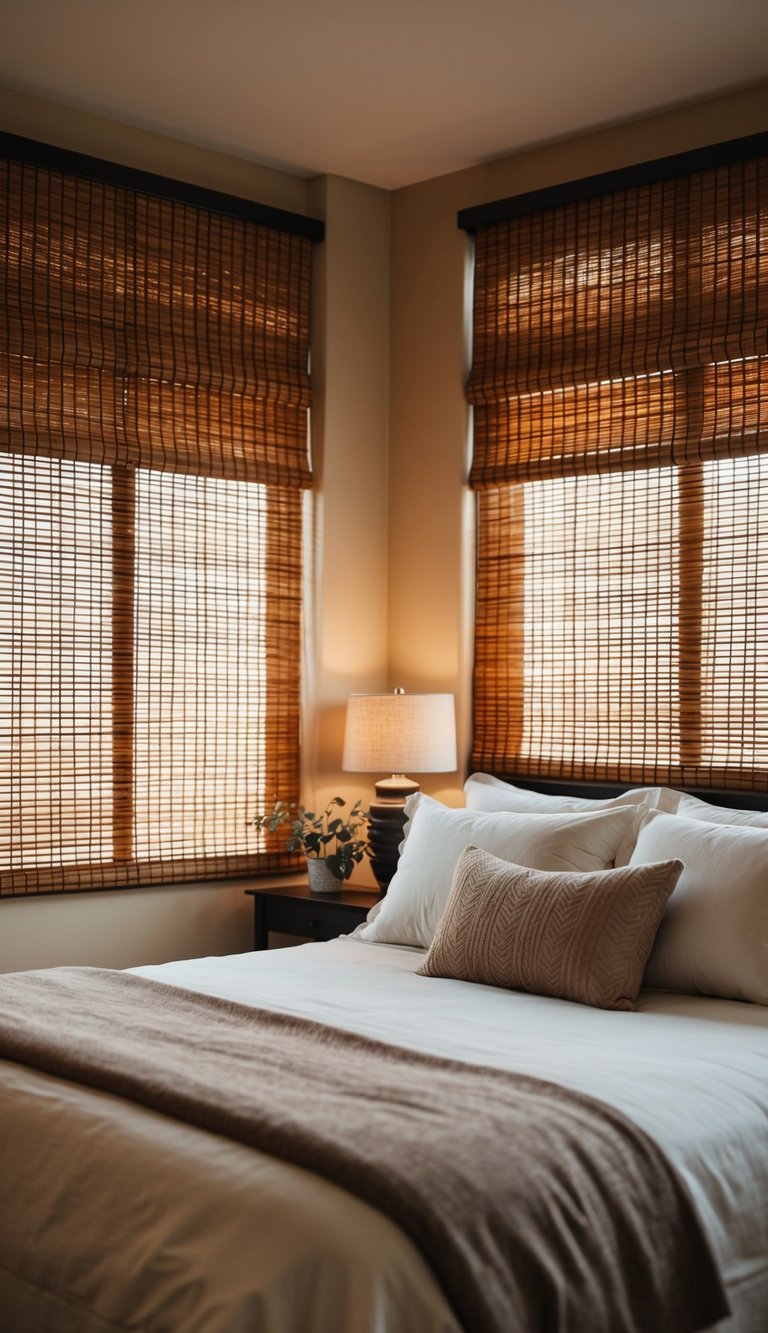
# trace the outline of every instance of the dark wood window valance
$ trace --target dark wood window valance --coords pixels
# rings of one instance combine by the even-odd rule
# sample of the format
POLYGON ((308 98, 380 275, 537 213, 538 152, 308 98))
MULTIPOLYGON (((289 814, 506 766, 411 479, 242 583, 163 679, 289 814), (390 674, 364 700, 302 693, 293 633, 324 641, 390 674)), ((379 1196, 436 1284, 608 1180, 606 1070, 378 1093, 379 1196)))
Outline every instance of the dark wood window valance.
POLYGON ((302 491, 312 480, 308 449, 311 221, 266 210, 267 222, 253 219, 255 205, 208 193, 39 146, 25 154, 21 142, 5 135, 0 150, 0 628, 3 684, 0 688, 0 884, 7 895, 218 877, 279 867, 285 858, 261 845, 245 821, 263 801, 298 789, 302 491))
POLYGON ((641 179, 599 193, 591 182, 565 187, 565 202, 509 210, 513 215, 483 226, 475 217, 474 359, 467 393, 474 410, 473 486, 480 494, 474 764, 497 772, 580 781, 660 781, 689 786, 768 790, 768 140, 758 135, 746 144, 718 146, 691 164, 643 166, 641 179))

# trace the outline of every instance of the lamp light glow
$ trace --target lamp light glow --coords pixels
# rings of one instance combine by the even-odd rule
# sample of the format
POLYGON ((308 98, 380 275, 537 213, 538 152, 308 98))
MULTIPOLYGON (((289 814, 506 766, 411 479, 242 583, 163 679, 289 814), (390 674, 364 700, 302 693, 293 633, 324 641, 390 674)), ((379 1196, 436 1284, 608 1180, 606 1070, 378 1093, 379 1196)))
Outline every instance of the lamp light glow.
POLYGON ((374 773, 437 772, 455 771, 457 765, 454 699, 452 694, 409 694, 398 692, 390 694, 358 694, 350 696, 347 706, 344 752, 342 766, 345 771, 374 773))

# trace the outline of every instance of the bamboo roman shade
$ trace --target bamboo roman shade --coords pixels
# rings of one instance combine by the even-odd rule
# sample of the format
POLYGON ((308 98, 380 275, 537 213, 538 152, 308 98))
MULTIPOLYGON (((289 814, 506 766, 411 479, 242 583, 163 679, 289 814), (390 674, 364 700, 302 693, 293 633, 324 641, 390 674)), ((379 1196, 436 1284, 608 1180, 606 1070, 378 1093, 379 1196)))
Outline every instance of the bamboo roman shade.
POLYGON ((0 884, 5 895, 216 877, 281 866, 287 858, 262 844, 246 821, 277 794, 290 799, 298 790, 302 489, 312 483, 308 455, 310 235, 266 224, 198 202, 128 185, 101 170, 69 169, 14 152, 0 158, 0 531, 0 884))
POLYGON ((732 159, 691 171, 669 158, 658 178, 615 186, 541 207, 521 201, 513 216, 476 229, 474 359, 467 393, 474 408, 473 486, 480 492, 474 765, 502 773, 576 780, 661 781, 688 785, 768 789, 768 157, 763 135, 751 156, 739 143, 732 159))
POLYGON ((524 215, 478 231, 476 239, 474 357, 468 392, 475 409, 472 484, 478 488, 509 480, 712 458, 764 448, 767 424, 762 410, 768 378, 768 157, 759 158, 524 215))
POLYGON ((157 468, 280 485, 308 485, 307 424, 311 242, 305 237, 263 227, 201 208, 6 158, 0 165, 0 192, 5 243, 2 373, 9 394, 0 429, 0 446, 16 451, 36 451, 44 439, 49 455, 103 463, 157 468))

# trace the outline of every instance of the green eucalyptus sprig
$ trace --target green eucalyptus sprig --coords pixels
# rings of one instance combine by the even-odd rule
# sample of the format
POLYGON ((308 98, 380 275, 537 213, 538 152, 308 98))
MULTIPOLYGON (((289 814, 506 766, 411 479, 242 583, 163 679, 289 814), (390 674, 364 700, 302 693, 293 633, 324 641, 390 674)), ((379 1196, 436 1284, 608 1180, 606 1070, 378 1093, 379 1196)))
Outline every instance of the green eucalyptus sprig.
POLYGON ((362 862, 367 846, 368 811, 363 810, 361 801, 356 801, 346 818, 340 818, 336 812, 346 806, 346 800, 335 795, 321 813, 317 814, 294 802, 277 801, 271 813, 258 815, 248 822, 262 832, 274 833, 287 826, 288 834, 285 845, 287 852, 303 850, 307 856, 324 860, 334 877, 341 881, 349 879, 355 864, 362 862))

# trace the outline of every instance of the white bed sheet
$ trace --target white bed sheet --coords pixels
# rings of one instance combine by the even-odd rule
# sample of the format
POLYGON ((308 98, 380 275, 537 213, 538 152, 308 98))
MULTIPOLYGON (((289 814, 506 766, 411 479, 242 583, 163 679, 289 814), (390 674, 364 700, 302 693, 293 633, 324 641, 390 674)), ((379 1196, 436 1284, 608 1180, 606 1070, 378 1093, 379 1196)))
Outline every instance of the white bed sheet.
MULTIPOLYGON (((424 952, 396 946, 371 944, 348 937, 327 943, 227 958, 208 958, 135 969, 141 975, 238 1001, 302 1015, 394 1043, 471 1062, 515 1070, 564 1084, 615 1105, 657 1141, 685 1179, 709 1236, 730 1291, 768 1289, 768 1009, 740 1002, 644 991, 636 1014, 604 1011, 572 1003, 456 981, 414 976, 424 952)), ((750 1311, 750 1328, 768 1330, 768 1303, 764 1311, 750 1311)))
MULTIPOLYGON (((405 1234, 369 1206, 307 1171, 120 1099, 9 1063, 0 1064, 0 1316, 15 1333, 295 1333, 460 1333, 431 1272, 405 1234)), ((209 958, 134 969, 140 975, 245 1003, 305 1016, 416 1049, 548 1078, 611 1102, 653 1136, 684 1176, 710 1236, 738 1316, 719 1325, 716 1333, 765 1333, 768 1328, 768 1010, 742 1003, 647 993, 637 1014, 618 1013, 465 983, 415 977, 422 951, 343 939, 266 953, 209 958)))

